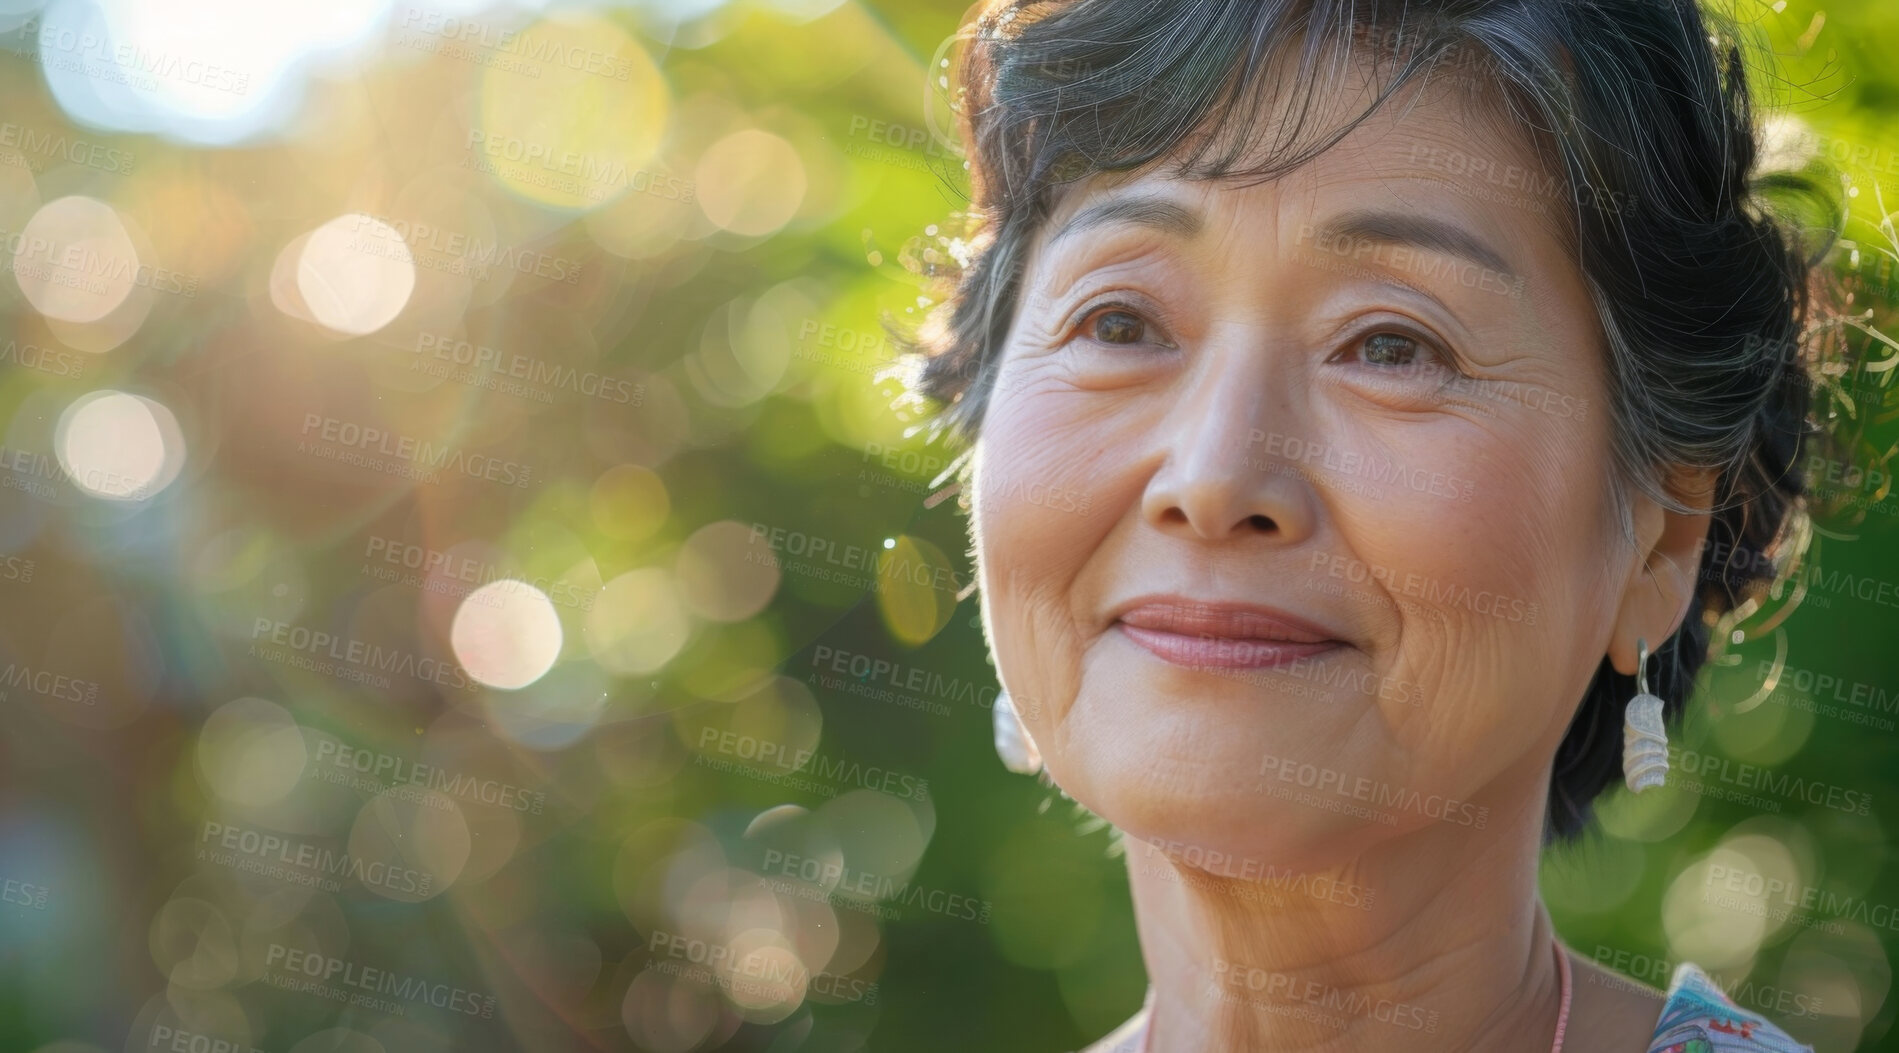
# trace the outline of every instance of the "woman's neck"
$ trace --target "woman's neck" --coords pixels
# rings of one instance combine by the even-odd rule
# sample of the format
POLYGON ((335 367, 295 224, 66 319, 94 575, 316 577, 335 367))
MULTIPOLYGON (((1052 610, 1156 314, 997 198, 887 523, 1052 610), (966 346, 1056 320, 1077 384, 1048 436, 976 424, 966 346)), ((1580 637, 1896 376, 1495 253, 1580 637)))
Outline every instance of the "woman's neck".
MULTIPOLYGON (((1538 829, 1420 830, 1379 842, 1348 862, 1316 870, 1264 860, 1205 860, 1200 854, 1129 839, 1128 864, 1142 951, 1152 988, 1148 1018, 1150 1053, 1184 1053, 1197 1050, 1294 1051, 1445 1049, 1531 1053, 1549 1048, 1561 992, 1551 924, 1536 894, 1538 829)), ((1504 821, 1540 820, 1540 810, 1526 810, 1504 821)))

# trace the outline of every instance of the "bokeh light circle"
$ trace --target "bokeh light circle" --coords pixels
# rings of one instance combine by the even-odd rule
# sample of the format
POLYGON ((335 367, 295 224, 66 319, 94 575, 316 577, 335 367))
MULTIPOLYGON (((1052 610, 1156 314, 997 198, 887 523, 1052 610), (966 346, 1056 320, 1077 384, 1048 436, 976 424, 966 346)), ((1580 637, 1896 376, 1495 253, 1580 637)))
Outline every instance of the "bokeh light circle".
POLYGON ((478 116, 466 138, 466 148, 495 182, 523 198, 560 208, 589 209, 628 193, 645 197, 653 184, 653 174, 645 167, 663 139, 672 106, 665 77, 636 39, 614 21, 594 15, 568 12, 540 20, 519 30, 517 52, 537 56, 486 68, 481 79, 478 116))
POLYGON ((472 852, 472 833, 458 803, 440 791, 408 792, 414 788, 395 787, 376 796, 361 809, 349 833, 350 857, 365 864, 358 880, 373 893, 398 901, 415 902, 438 896, 458 879, 472 852))
POLYGON ((198 898, 181 896, 168 901, 153 919, 148 932, 148 944, 154 964, 173 984, 192 989, 209 989, 224 986, 237 977, 239 968, 237 934, 226 915, 214 904, 198 898))
POLYGON ((196 755, 199 770, 215 795, 228 801, 251 806, 274 804, 294 789, 303 776, 309 757, 302 729, 287 709, 271 701, 246 696, 223 704, 206 720, 198 736, 196 755))
POLYGON ((100 321, 126 301, 144 271, 135 244, 116 210, 109 203, 75 194, 46 203, 6 246, 12 258, 11 269, 23 294, 36 310, 50 319, 79 323, 100 321))
POLYGON ((308 235, 296 260, 296 289, 313 320, 330 329, 353 337, 372 333, 391 323, 407 305, 417 282, 413 253, 400 233, 382 220, 360 213, 349 213, 326 222, 308 235))
POLYGON ((675 571, 681 597, 693 613, 710 620, 732 622, 749 618, 765 608, 778 588, 781 573, 777 565, 744 559, 750 547, 750 527, 737 521, 723 520, 701 527, 682 545, 676 558, 675 571))
POLYGON ((621 1006, 622 1022, 628 1034, 641 1048, 660 1053, 683 1053, 696 1048, 710 1035, 720 1016, 721 1007, 710 983, 678 978, 658 962, 636 976, 628 987, 621 1006))
POLYGON ((609 581, 599 593, 586 622, 586 641, 593 658, 604 668, 615 673, 639 675, 658 671, 675 657, 690 637, 690 618, 667 570, 650 567, 632 570, 609 581))
POLYGON ((744 129, 720 139, 703 153, 696 171, 701 209, 714 224, 735 234, 756 237, 772 234, 787 224, 797 212, 808 188, 804 165, 795 148, 786 139, 758 129, 744 129))
POLYGON ((557 660, 564 640, 559 616, 547 594, 529 583, 513 579, 501 579, 475 589, 462 599, 451 624, 450 642, 458 661, 472 678, 487 686, 516 691, 542 678, 557 660))
POLYGON ((153 400, 121 391, 99 390, 79 397, 62 414, 55 432, 55 448, 61 468, 77 488, 93 497, 121 501, 142 501, 154 495, 176 479, 184 460, 182 432, 170 410, 153 400))
POLYGON ((626 541, 643 541, 663 525, 672 507, 663 479, 648 468, 635 464, 621 464, 607 470, 596 479, 589 493, 590 508, 595 526, 606 536, 626 541))

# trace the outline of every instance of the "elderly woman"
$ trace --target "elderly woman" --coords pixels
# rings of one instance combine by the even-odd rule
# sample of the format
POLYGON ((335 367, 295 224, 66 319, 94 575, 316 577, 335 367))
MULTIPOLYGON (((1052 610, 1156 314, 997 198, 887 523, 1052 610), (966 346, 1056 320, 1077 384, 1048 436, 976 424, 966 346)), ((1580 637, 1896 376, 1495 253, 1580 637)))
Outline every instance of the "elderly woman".
POLYGON ((1757 587, 1804 489, 1795 467, 1810 394, 1794 341, 1805 309, 1806 263, 1796 239, 1749 197, 1756 150, 1741 50, 1685 0, 1021 0, 983 12, 959 73, 979 234, 951 299, 917 337, 921 386, 969 445, 965 468, 985 630, 1011 707, 999 706, 998 746, 1013 768, 1035 770, 1123 832, 1149 994, 1142 1011, 1095 1050, 1566 1050, 1570 1053, 1804 1049, 1683 963, 1666 993, 1612 976, 1562 946, 1537 892, 1541 847, 1576 835, 1618 774, 1638 791, 1666 778, 1664 720, 1680 714, 1715 621, 1757 587))

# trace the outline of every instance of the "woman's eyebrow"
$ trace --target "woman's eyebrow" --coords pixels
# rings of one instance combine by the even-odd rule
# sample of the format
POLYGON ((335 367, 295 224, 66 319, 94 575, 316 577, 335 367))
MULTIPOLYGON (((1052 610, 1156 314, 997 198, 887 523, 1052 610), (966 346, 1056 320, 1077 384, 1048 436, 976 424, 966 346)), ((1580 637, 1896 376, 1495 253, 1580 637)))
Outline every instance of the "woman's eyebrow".
POLYGON ((1125 223, 1153 228, 1185 238, 1192 238, 1202 229, 1203 221, 1200 212, 1155 194, 1112 198, 1083 208, 1049 238, 1046 247, 1052 248, 1062 239, 1094 227, 1115 223, 1125 223))
POLYGON ((1319 237, 1329 242, 1350 241, 1406 245, 1459 257, 1501 274, 1516 273, 1502 255, 1473 233, 1456 224, 1425 216, 1382 210, 1354 210, 1337 215, 1319 228, 1319 237))

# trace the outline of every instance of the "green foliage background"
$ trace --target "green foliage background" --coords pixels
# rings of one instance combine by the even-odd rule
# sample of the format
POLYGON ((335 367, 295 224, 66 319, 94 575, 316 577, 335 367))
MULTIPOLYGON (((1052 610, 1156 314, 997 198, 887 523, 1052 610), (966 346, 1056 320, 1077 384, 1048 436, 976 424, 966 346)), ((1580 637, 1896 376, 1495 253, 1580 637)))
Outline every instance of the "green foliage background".
MULTIPOLYGON (((713 590, 739 591, 731 548, 692 548, 707 524, 761 525, 912 560, 968 583, 967 543, 955 501, 925 500, 953 451, 925 444, 886 379, 885 320, 913 321, 931 302, 926 273, 944 264, 961 189, 958 160, 926 133, 925 84, 963 4, 878 0, 799 25, 739 4, 713 17, 718 31, 666 48, 644 37, 676 100, 664 159, 684 174, 725 128, 761 127, 798 149, 808 187, 796 217, 766 236, 741 236, 662 213, 630 253, 580 213, 485 190, 498 228, 587 263, 581 286, 521 281, 465 308, 457 331, 504 346, 586 344, 598 365, 642 378, 648 398, 636 412, 573 402, 520 411, 482 388, 414 390, 390 379, 379 338, 319 341, 274 310, 266 290, 275 254, 296 234, 347 208, 398 215, 394 191, 472 102, 473 66, 434 66, 406 81, 365 59, 357 83, 368 101, 297 143, 215 148, 74 128, 139 152, 139 172, 121 182, 64 168, 39 173, 38 200, 93 193, 160 232, 168 215, 154 184, 186 189, 204 238, 231 242, 196 299, 162 301, 132 338, 91 358, 83 379, 15 368, 0 379, 9 448, 49 435, 59 406, 96 387, 142 390, 168 403, 191 441, 186 473, 162 498, 133 511, 66 499, 47 509, 0 490, 4 548, 38 567, 0 600, 0 642, 14 658, 86 671, 140 703, 91 726, 17 694, 0 698, 0 875, 47 890, 45 907, 0 904, 0 1047, 143 1048, 155 1013, 242 1027, 255 1047, 344 1049, 629 1049, 628 987, 656 959, 627 890, 682 846, 714 844, 737 867, 825 797, 694 762, 701 728, 796 729, 812 710, 757 687, 774 672, 805 686, 823 718, 818 750, 928 780, 929 809, 859 816, 871 848, 926 841, 909 883, 983 902, 984 922, 911 906, 877 922, 851 975, 877 985, 875 1001, 806 999, 787 1012, 727 1013, 696 1049, 1041 1051, 1079 1048, 1138 1009, 1145 985, 1122 866, 1109 832, 1042 783, 1003 772, 990 745, 990 677, 973 602, 954 588, 873 590, 786 572, 767 608, 739 618, 692 618, 689 640, 650 676, 595 668, 599 627, 567 610, 561 663, 540 694, 456 696, 406 684, 385 694, 246 656, 246 628, 259 616, 335 626, 375 626, 440 655, 447 614, 409 597, 393 607, 361 571, 364 537, 388 534, 444 546, 478 538, 510 566, 605 597, 621 574, 711 559, 713 590), (503 1009, 490 1021, 422 1011, 391 1019, 269 989, 240 964, 227 983, 201 977, 254 959, 258 901, 204 876, 194 857, 206 821, 234 821, 206 781, 204 722, 237 697, 269 698, 306 727, 400 756, 428 755, 439 735, 490 736, 507 748, 465 753, 547 794, 547 811, 513 827, 476 825, 481 873, 422 903, 398 903, 350 887, 330 898, 357 958, 495 993, 503 1009), (535 485, 513 491, 455 484, 424 492, 288 456, 267 421, 296 421, 312 401, 359 406, 538 466, 535 485), (884 659, 968 683, 945 694, 947 715, 883 704, 820 682, 819 648, 884 659), (561 707, 579 696, 603 700, 583 718, 561 707), (766 362, 769 392, 745 395, 766 362)), ((1809 172, 1839 190, 1852 218, 1828 267, 1852 317, 1826 330, 1856 368, 1824 394, 1841 461, 1884 473, 1886 484, 1821 494, 1810 543, 1774 596, 1733 625, 1678 738, 1682 747, 1856 790, 1873 801, 1869 816, 1783 798, 1775 811, 1679 790, 1606 800, 1599 832, 1546 858, 1542 888, 1567 943, 1661 986, 1691 923, 1708 854, 1777 867, 1864 913, 1795 912, 1722 978, 1821 1051, 1893 1048, 1892 954, 1899 945, 1899 879, 1889 827, 1899 806, 1894 729, 1810 712, 1788 685, 1763 693, 1763 661, 1899 693, 1894 605, 1839 591, 1839 579, 1899 582, 1890 481, 1894 433, 1890 331, 1899 250, 1883 199, 1899 196, 1899 8, 1884 0, 1793 0, 1736 9, 1773 47, 1772 112, 1797 117, 1776 142, 1819 153, 1809 172), (1779 991, 1818 999, 1819 1013, 1787 1015, 1779 991)), ((33 61, 0 54, 0 120, 65 125, 33 61)), ((9 339, 42 344, 62 337, 17 296, 0 305, 9 339)))

